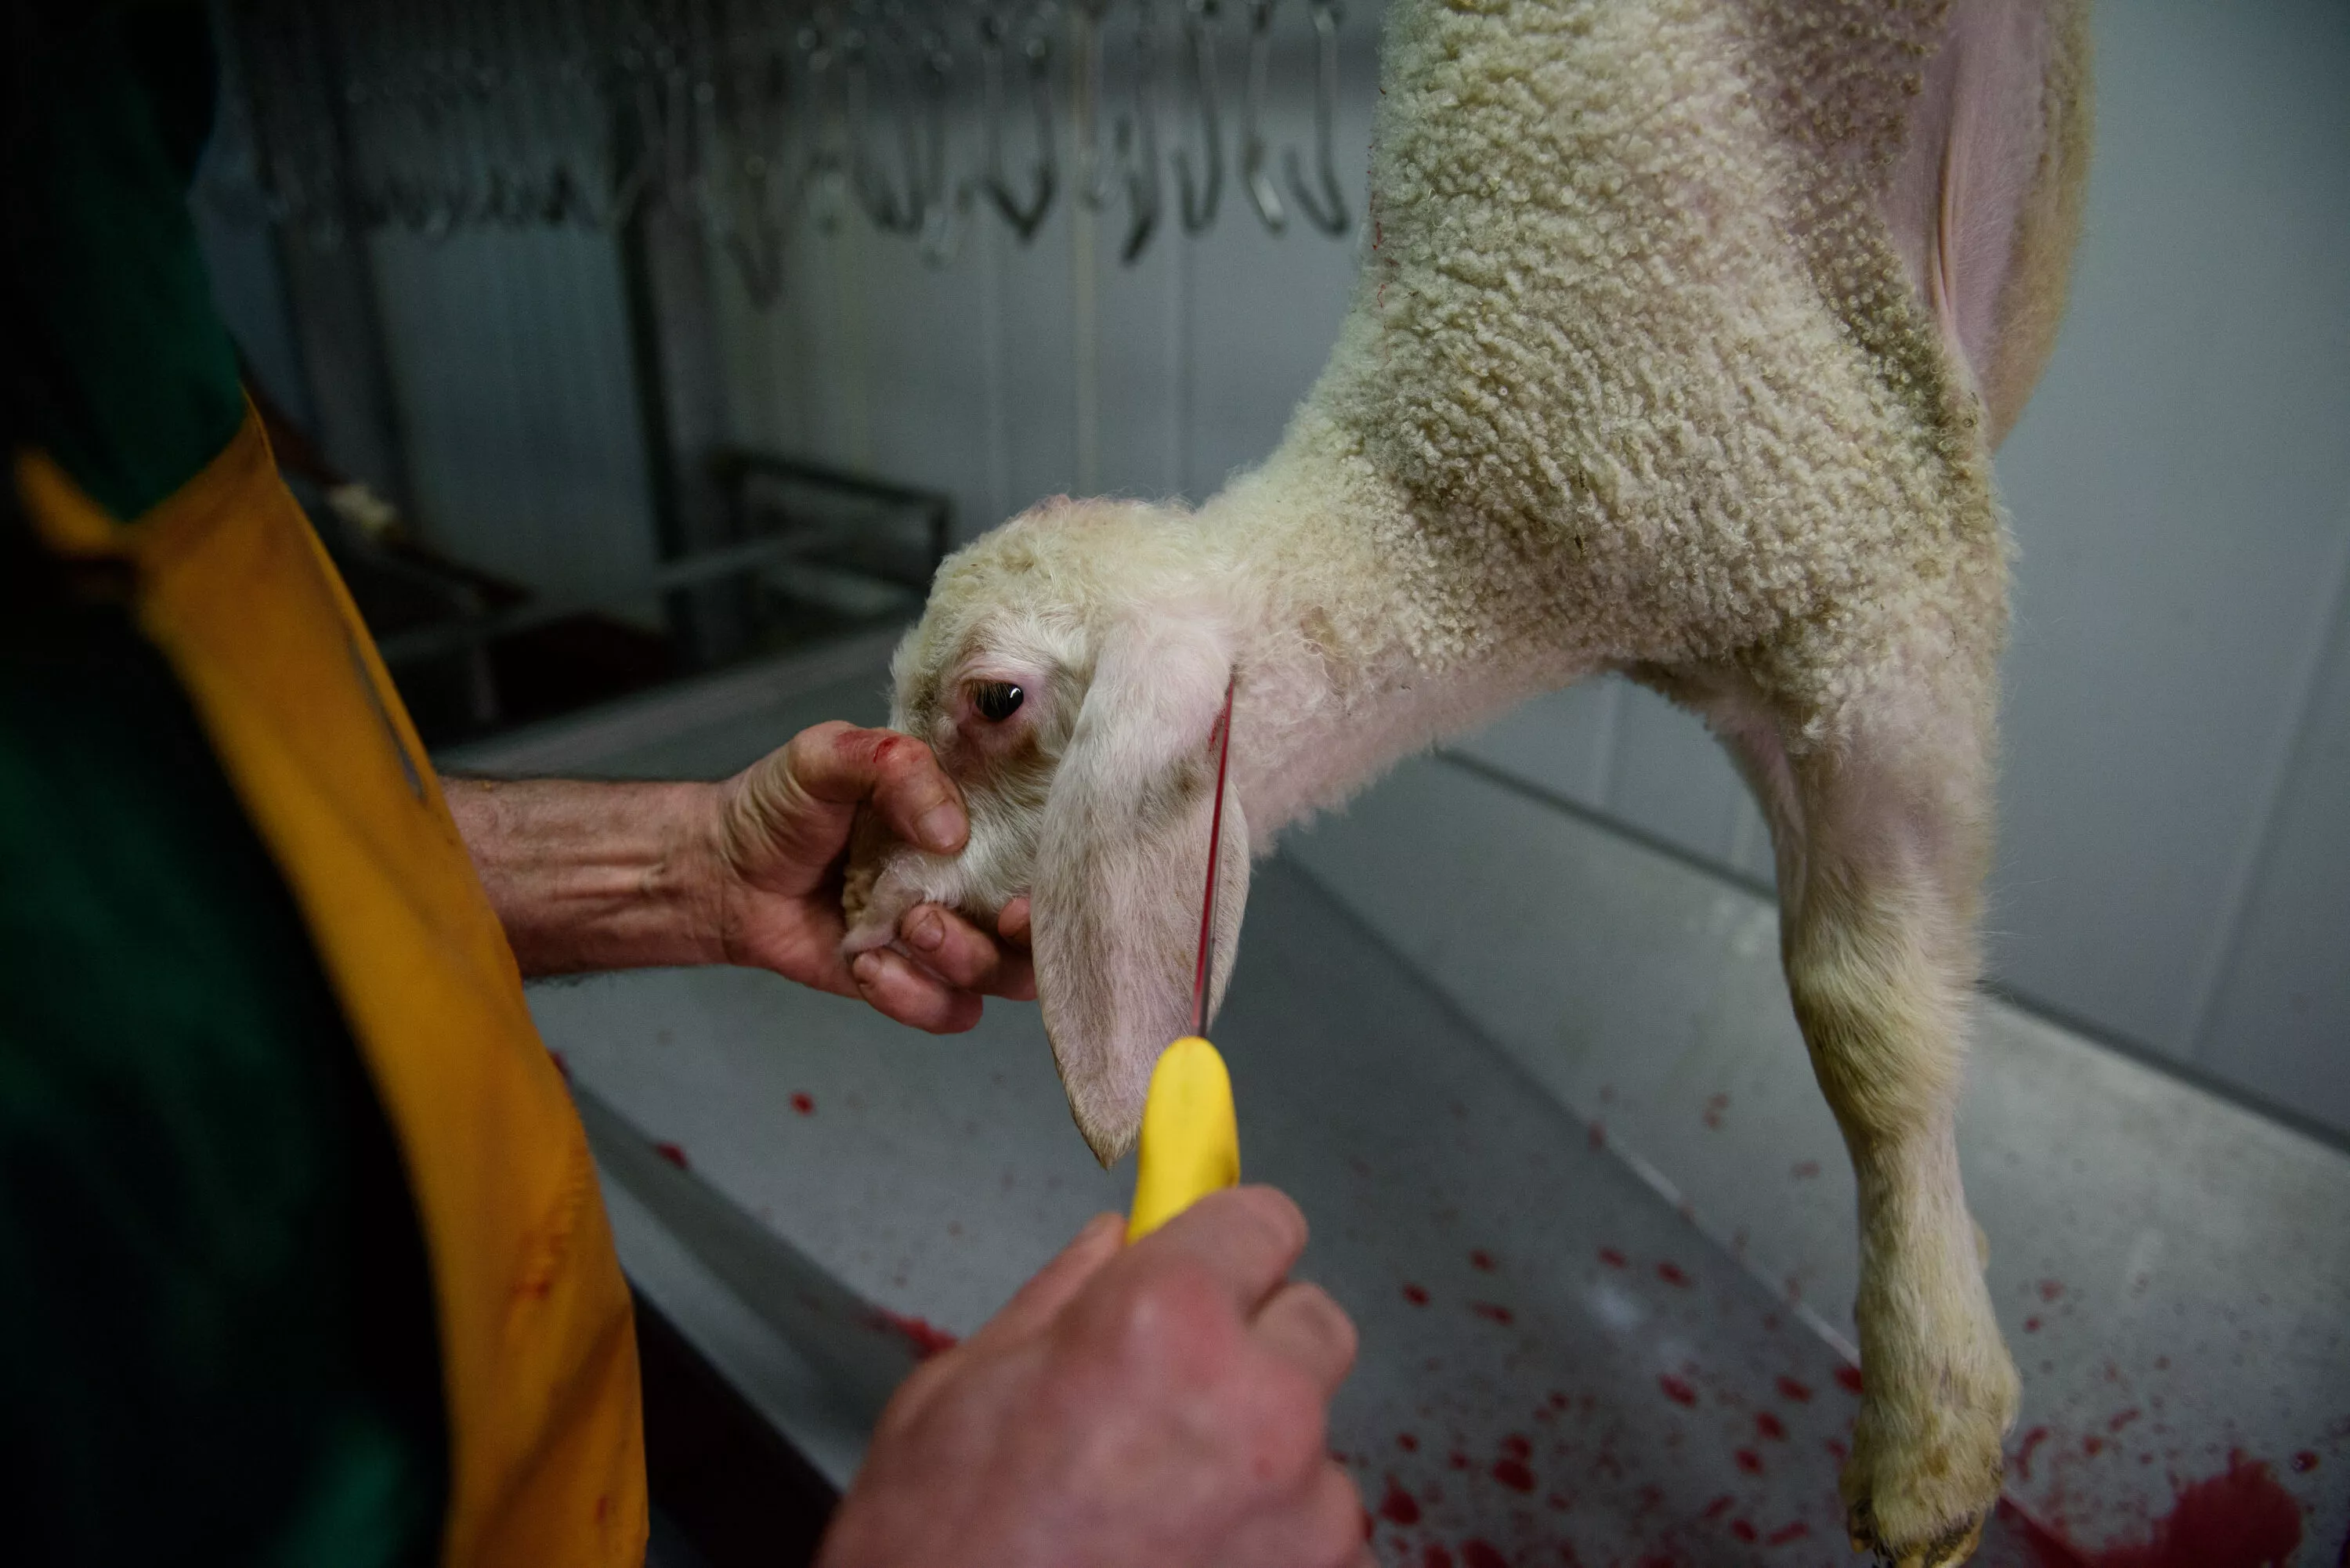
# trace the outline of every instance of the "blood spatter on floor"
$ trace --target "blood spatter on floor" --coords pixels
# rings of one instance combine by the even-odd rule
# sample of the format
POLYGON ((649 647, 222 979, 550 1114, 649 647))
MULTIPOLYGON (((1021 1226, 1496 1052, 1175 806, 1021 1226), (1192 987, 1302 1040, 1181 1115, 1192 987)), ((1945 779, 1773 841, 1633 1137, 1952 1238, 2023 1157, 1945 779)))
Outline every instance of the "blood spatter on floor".
POLYGON ((2089 1552, 2064 1540, 2061 1517, 2045 1524, 2003 1504, 2002 1511, 2021 1524, 2043 1568, 2282 1568, 2303 1541, 2301 1505, 2275 1480, 2268 1464, 2231 1450, 2225 1472, 2179 1487, 2168 1511, 2152 1521, 2145 1535, 2089 1552))
POLYGON ((1657 1267, 1656 1272, 1659 1279, 1679 1288, 1688 1289, 1694 1287, 1694 1281, 1679 1265, 1670 1262, 1662 1262, 1657 1267))
POLYGON ((1612 1246, 1600 1248, 1597 1254, 1601 1262, 1608 1267, 1620 1270, 1628 1267, 1628 1259, 1623 1251, 1612 1246))
POLYGON ((1421 1517, 1420 1504, 1400 1484, 1395 1477, 1391 1475, 1387 1478, 1385 1490, 1377 1511, 1379 1517, 1398 1525, 1409 1526, 1418 1523, 1421 1517))
POLYGON ((1502 1485, 1520 1493, 1530 1493, 1534 1488, 1534 1479, 1529 1467, 1519 1459, 1504 1458, 1495 1462, 1491 1470, 1492 1477, 1502 1485))
POLYGON ((1514 1323, 1514 1313, 1507 1306, 1492 1303, 1471 1303, 1470 1309, 1474 1314, 1499 1324, 1507 1325, 1514 1323))
POLYGON ((1532 1455, 1532 1445, 1529 1439, 1521 1434, 1512 1433, 1504 1436, 1501 1440, 1500 1449, 1506 1457, 1521 1460, 1529 1459, 1532 1455))
POLYGON ((2016 1452, 2014 1465, 2018 1479, 2028 1481, 2032 1479, 2032 1466, 2035 1452, 2051 1436, 2050 1428, 2044 1425, 2033 1427, 2024 1435, 2016 1452))
POLYGON ((2060 1299, 2064 1294, 2065 1287, 2062 1282, 2053 1279, 2042 1279, 2037 1285, 2037 1293, 2042 1301, 2052 1303, 2060 1299))
POLYGON ((1810 1386, 1791 1376, 1782 1376, 1776 1379, 1775 1386, 1781 1396, 1794 1403, 1806 1404, 1812 1400, 1814 1393, 1810 1386))
POLYGON ((1685 1407, 1694 1407, 1698 1401, 1697 1391, 1690 1383, 1679 1377, 1668 1374, 1659 1376, 1658 1381, 1659 1388, 1669 1400, 1685 1407))
POLYGON ((1772 1546, 1780 1546, 1810 1537, 1810 1526, 1804 1521, 1797 1521, 1783 1526, 1770 1533, 1765 1539, 1765 1543, 1772 1546))
POLYGON ((1416 1452, 1419 1446, 1419 1438, 1413 1433, 1407 1431, 1398 1434, 1398 1446, 1406 1452, 1416 1452))
POLYGON ((1760 1436, 1767 1439, 1777 1441, 1785 1441, 1787 1435, 1786 1428, 1780 1417, 1771 1412, 1763 1411, 1757 1414, 1755 1420, 1756 1428, 1760 1436))
POLYGON ((1425 1288, 1418 1284, 1407 1282, 1401 1288, 1401 1293, 1407 1302, 1416 1306, 1424 1306, 1430 1302, 1430 1293, 1425 1288))
POLYGON ((1507 1562, 1499 1550, 1483 1540, 1472 1538, 1461 1543, 1461 1559, 1463 1568, 1508 1568, 1507 1562))
POLYGON ((1758 1475, 1763 1472, 1763 1463, 1758 1451, 1749 1449, 1740 1449, 1733 1455, 1735 1465, 1743 1473, 1758 1475))
POLYGON ((1862 1370, 1857 1367, 1846 1366, 1838 1367, 1834 1375, 1838 1385, 1853 1395, 1858 1396, 1864 1392, 1864 1382, 1862 1370))
POLYGON ((805 1092, 794 1092, 789 1098, 789 1103, 795 1113, 804 1116, 813 1115, 816 1109, 816 1104, 812 1096, 805 1092))
POLYGON ((2306 1473, 2316 1469, 2319 1463, 2319 1456, 2313 1450, 2303 1449, 2294 1454, 2290 1462, 2292 1469, 2297 1473, 2306 1473))
POLYGON ((1496 1261, 1491 1252, 1483 1249, 1471 1250, 1469 1255, 1469 1261, 1473 1267, 1482 1272, 1493 1272, 1497 1267, 1496 1261))
POLYGON ((1720 1130, 1723 1125, 1724 1115, 1731 1102, 1731 1096, 1725 1093, 1716 1093, 1708 1097, 1701 1114, 1703 1124, 1711 1130, 1720 1130))
POLYGON ((681 1146, 673 1142, 661 1141, 652 1144, 655 1154, 682 1171, 690 1168, 686 1154, 681 1146))

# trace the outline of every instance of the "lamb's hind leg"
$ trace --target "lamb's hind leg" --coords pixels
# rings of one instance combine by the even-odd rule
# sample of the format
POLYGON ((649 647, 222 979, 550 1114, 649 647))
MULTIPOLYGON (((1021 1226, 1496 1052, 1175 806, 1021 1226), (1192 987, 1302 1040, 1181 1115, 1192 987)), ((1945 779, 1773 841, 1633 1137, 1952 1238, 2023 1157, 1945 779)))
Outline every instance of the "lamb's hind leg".
POLYGON ((1886 719, 1840 744, 1791 757, 1763 724, 1718 724, 1773 818, 1779 848, 1783 955, 1792 998, 1817 1078, 1840 1125, 1858 1179, 1860 1256, 1857 1317, 1866 1388, 1842 1488, 1855 1543, 1887 1563, 1932 1568, 1966 1560, 1999 1493, 2002 1439, 2016 1413, 2020 1383, 1991 1313, 1976 1231, 1962 1194, 1953 1122, 1978 962, 1974 927, 1989 840, 1989 704, 1910 691, 1874 706, 1886 719))

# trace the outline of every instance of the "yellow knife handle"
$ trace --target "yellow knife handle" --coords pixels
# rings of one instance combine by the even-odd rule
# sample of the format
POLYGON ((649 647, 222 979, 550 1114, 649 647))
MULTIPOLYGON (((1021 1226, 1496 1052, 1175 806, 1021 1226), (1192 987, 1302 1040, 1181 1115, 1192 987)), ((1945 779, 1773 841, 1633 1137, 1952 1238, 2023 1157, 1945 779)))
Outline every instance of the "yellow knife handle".
POLYGON ((1153 1073, 1140 1128, 1137 1184, 1128 1232, 1129 1243, 1149 1233, 1206 1195, 1238 1184, 1240 1170, 1236 1119, 1229 1074, 1221 1056, 1208 1041, 1195 1035, 1176 1040, 1161 1055, 1153 1073))

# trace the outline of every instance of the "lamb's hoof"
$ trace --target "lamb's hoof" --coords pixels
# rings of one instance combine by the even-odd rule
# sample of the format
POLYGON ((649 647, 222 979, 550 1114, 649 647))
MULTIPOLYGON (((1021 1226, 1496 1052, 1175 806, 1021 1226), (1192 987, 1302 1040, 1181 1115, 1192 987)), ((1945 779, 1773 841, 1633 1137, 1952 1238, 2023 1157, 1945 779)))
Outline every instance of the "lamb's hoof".
POLYGON ((1889 1547, 1878 1538, 1870 1507, 1866 1501, 1853 1507, 1847 1516, 1847 1528, 1854 1551, 1872 1552, 1881 1568, 1956 1568, 1966 1562, 1979 1546, 1985 1519, 1979 1517, 1935 1541, 1904 1552, 1889 1547))
POLYGON ((1969 1400, 1949 1397, 1960 1380, 1921 1380, 1919 1386, 1943 1394, 1942 1399, 1900 1398, 1893 1387, 1870 1386, 1856 1426, 1853 1452, 1839 1480, 1846 1507, 1848 1532, 1856 1550, 1870 1552, 1883 1568, 1955 1568, 1973 1555, 1986 1519, 1998 1501, 2003 1468, 2001 1440, 2017 1400, 2012 1372, 2002 1353, 1969 1400))

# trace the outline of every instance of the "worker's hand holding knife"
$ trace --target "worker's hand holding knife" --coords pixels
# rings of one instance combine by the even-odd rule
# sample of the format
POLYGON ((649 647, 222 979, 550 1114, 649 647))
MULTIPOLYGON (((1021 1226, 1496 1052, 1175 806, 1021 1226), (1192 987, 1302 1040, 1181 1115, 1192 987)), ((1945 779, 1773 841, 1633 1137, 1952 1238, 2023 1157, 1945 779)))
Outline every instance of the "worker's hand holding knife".
POLYGON ((1307 1237, 1304 1216, 1277 1190, 1254 1186, 1213 1193, 1131 1246, 1121 1216, 1101 1215, 971 1340, 920 1367, 889 1405, 819 1558, 822 1568, 1359 1568, 1369 1563, 1360 1499, 1350 1477, 1326 1452, 1326 1404, 1352 1366, 1357 1340, 1349 1319, 1320 1288, 1286 1278, 1307 1237))

